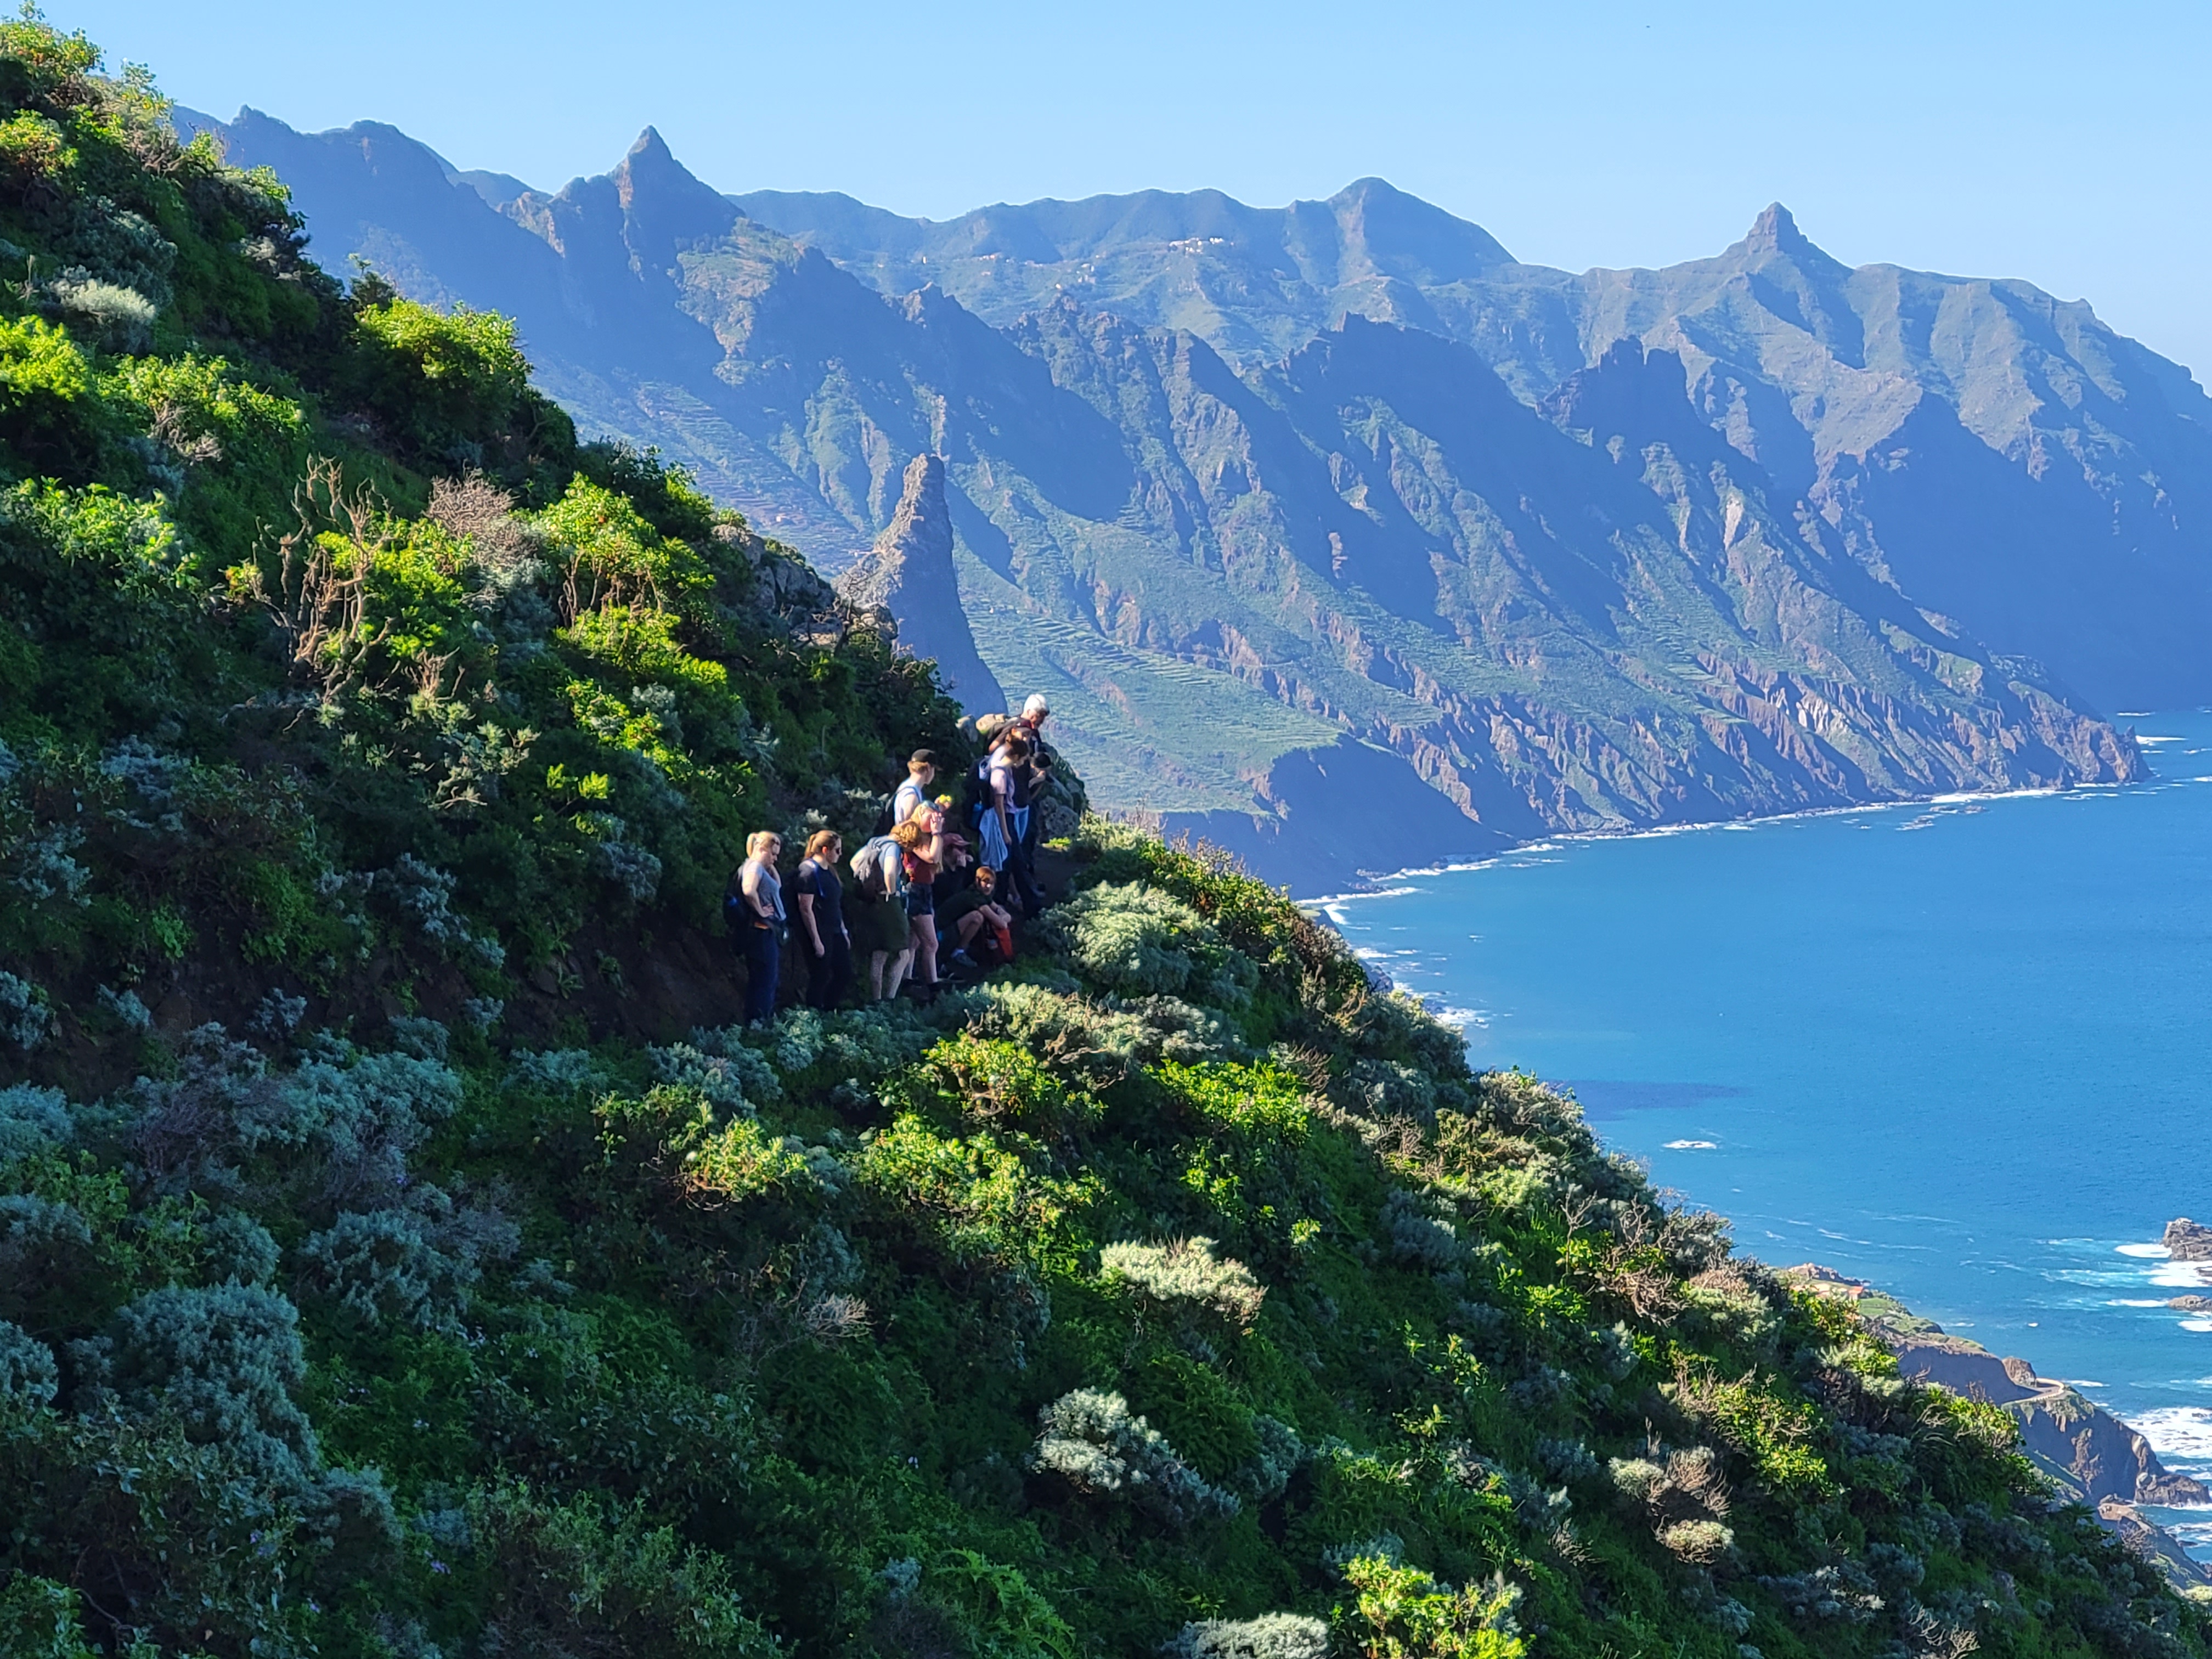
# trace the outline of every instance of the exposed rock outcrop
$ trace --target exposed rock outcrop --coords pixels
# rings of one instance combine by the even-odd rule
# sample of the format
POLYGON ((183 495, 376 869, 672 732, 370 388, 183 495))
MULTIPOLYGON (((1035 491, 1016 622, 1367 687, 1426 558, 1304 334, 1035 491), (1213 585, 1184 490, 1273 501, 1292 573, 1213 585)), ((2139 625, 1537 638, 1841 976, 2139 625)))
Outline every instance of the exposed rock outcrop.
POLYGON ((2185 1218, 2171 1221, 2165 1229, 2162 1240, 2172 1260, 2186 1261, 2212 1261, 2212 1227, 2185 1218))
POLYGON ((905 470, 902 496, 891 520, 870 551, 844 573, 836 582, 838 596, 859 611, 882 611, 894 619, 900 642, 915 655, 935 659, 948 686, 971 714, 1006 708, 1006 696, 978 652, 961 602, 953 557, 953 529, 946 499, 945 461, 939 455, 918 454, 905 470))

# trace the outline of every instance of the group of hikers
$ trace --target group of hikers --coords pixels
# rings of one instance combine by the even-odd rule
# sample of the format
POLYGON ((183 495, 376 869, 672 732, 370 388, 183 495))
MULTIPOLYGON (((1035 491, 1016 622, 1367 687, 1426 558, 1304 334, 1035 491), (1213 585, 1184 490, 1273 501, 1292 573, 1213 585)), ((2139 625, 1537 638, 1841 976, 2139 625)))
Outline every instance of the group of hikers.
POLYGON ((749 836, 746 860, 732 876, 724 906, 734 946, 748 973, 744 1015, 749 1023, 773 1017, 786 939, 795 911, 797 950, 807 970, 806 1004, 820 1010, 842 1006, 865 957, 868 1000, 934 996, 944 978, 973 977, 1012 959, 1014 918, 1036 915, 1045 904, 1033 871, 1042 821, 1031 807, 1054 762, 1042 734, 1050 711, 1042 695, 1032 695, 1018 716, 986 715, 975 723, 986 752, 968 769, 960 794, 939 793, 940 758, 927 748, 912 753, 902 781, 880 813, 875 834, 847 860, 842 836, 829 828, 812 832, 788 889, 779 872, 785 842, 772 830, 749 836))

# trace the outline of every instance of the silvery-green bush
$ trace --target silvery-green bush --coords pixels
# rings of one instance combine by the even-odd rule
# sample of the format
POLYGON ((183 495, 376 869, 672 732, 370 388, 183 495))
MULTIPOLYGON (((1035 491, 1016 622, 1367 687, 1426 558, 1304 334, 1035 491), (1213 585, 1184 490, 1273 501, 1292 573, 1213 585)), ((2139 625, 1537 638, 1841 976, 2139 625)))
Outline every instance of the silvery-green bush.
MULTIPOLYGON (((757 1108, 744 1083, 749 1069, 727 1055, 705 1053, 691 1043, 681 1042, 665 1047, 651 1047, 647 1053, 661 1081, 696 1089, 720 1117, 755 1116, 757 1108)), ((768 1071, 767 1063, 746 1049, 761 1071, 768 1071)))
POLYGON ((131 1094, 135 1120, 131 1135, 139 1160, 161 1187, 219 1193, 242 1192, 250 1173, 297 1181, 335 1204, 397 1192, 405 1185, 407 1156, 461 1104, 460 1079, 442 1062, 397 1053, 360 1054, 348 1045, 329 1042, 289 1073, 270 1074, 265 1054, 211 1024, 188 1034, 173 1078, 138 1080, 131 1094))
POLYGON ((1032 1469, 1058 1476, 1084 1495, 1123 1499, 1157 1519, 1181 1528, 1206 1516, 1230 1516, 1240 1507, 1235 1496, 1208 1483, 1181 1460, 1165 1437, 1130 1411, 1121 1394, 1077 1389, 1048 1405, 1039 1413, 1041 1432, 1026 1461, 1032 1469))
POLYGON ((755 1105, 774 1104, 782 1100, 782 1084, 775 1066, 767 1055, 744 1041, 742 1026, 714 1030, 694 1029, 690 1042, 651 1052, 665 1080, 693 1083, 714 1099, 717 1089, 733 1091, 735 1097, 755 1105), (671 1067, 680 1067, 690 1074, 680 1077, 671 1075, 671 1067), (714 1079, 714 1088, 706 1079, 714 1079))
POLYGON ((1382 1231, 1393 1255, 1401 1261, 1440 1271, 1458 1266, 1467 1256, 1467 1246, 1455 1222, 1437 1214, 1420 1197, 1404 1188, 1395 1188, 1387 1197, 1381 1216, 1382 1231))
POLYGON ((58 1371, 52 1351, 16 1325, 0 1319, 0 1401, 33 1407, 50 1405, 58 1391, 58 1371))
POLYGON ((478 1278, 475 1262, 441 1251, 427 1236, 421 1217, 403 1209, 386 1208, 341 1214, 331 1227, 310 1236, 299 1248, 304 1279, 370 1325, 387 1319, 427 1329, 444 1323, 453 1304, 478 1278))
POLYGON ((100 1335, 75 1348, 86 1370, 128 1411, 171 1414, 196 1443, 222 1445, 288 1486, 298 1487, 319 1461, 315 1436, 295 1395, 307 1377, 296 1308, 287 1297, 262 1287, 229 1284, 204 1289, 170 1287, 145 1293, 117 1312, 100 1335))
POLYGON ((1281 1493, 1309 1455, 1308 1449, 1291 1425, 1265 1413, 1255 1417, 1251 1423, 1259 1445, 1256 1453, 1230 1478, 1230 1485, 1247 1501, 1263 1504, 1281 1493))
POLYGON ((1003 1036, 1039 1053, 1110 1069, 1167 1060, 1192 1065, 1235 1051, 1239 1045, 1224 1024, 1216 1016, 1175 996, 1151 996, 1124 1002, 1093 1003, 1038 983, 994 981, 981 988, 983 1006, 978 1025, 986 1034, 1003 1036))
POLYGON ((1214 1240, 1200 1237, 1155 1245, 1134 1242, 1109 1244, 1101 1252, 1102 1277, 1127 1285, 1141 1300, 1167 1310, 1184 1309, 1206 1312, 1239 1328, 1249 1327, 1258 1315, 1267 1290, 1243 1263, 1213 1255, 1214 1240))
POLYGON ((249 1215, 232 1210, 217 1215, 201 1230, 199 1242, 203 1262, 209 1277, 216 1282, 234 1281, 244 1285, 264 1284, 275 1273, 282 1258, 279 1246, 268 1230, 249 1215))
POLYGON ((0 970, 0 1041, 27 1051, 36 1048, 46 1039, 51 1023, 51 1013, 42 993, 33 983, 5 970, 0 970))
POLYGON ((86 1218, 70 1204, 32 1194, 0 1195, 0 1316, 22 1314, 40 1294, 66 1283, 93 1264, 94 1237, 86 1218))
POLYGON ((69 1143, 74 1137, 75 1128, 66 1097, 58 1089, 30 1085, 21 1085, 0 1090, 0 1164, 69 1143))
POLYGON ((1324 1620, 1306 1615, 1279 1611, 1246 1620, 1204 1620, 1189 1624, 1162 1650, 1174 1659, 1325 1659, 1328 1646, 1328 1629, 1324 1620))
POLYGON ((542 1051, 518 1049, 512 1055, 506 1076, 507 1085, 557 1092, 603 1086, 611 1079, 606 1067, 586 1049, 565 1049, 542 1051))
POLYGON ((1255 964, 1228 945, 1217 931, 1187 904, 1157 889, 1130 884, 1104 884, 1078 894, 1046 914, 1038 929, 1049 944, 1065 953, 1080 975, 1118 994, 1134 997, 1191 994, 1222 1005, 1246 1001, 1259 981, 1255 964))

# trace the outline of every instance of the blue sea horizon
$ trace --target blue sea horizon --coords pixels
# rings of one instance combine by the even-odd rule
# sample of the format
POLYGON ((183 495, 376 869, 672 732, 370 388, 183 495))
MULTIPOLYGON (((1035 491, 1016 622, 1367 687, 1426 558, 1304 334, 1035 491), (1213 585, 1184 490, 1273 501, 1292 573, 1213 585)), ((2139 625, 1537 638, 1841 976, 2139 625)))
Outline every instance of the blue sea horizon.
MULTIPOLYGON (((1475 1065, 1518 1066, 1572 1089, 1607 1145, 1646 1161, 1656 1182, 1731 1218, 1739 1249, 1780 1267, 1813 1261, 1877 1285, 1946 1328, 2070 1382, 2144 1431, 2169 1467, 2212 1480, 2212 1321, 2165 1306, 2181 1294, 2212 1294, 2212 1269, 2165 1261, 2156 1241, 2170 1218, 2212 1219, 2206 1133, 2212 1079, 2212 710, 2132 717, 2156 775, 2137 785, 1855 809, 1657 834, 1548 841, 1465 868, 1409 872, 1326 907, 1358 950, 1465 1028, 1475 1065)), ((2212 1559, 2212 1520, 2203 1512, 2163 1512, 2197 1555, 2212 1559)))

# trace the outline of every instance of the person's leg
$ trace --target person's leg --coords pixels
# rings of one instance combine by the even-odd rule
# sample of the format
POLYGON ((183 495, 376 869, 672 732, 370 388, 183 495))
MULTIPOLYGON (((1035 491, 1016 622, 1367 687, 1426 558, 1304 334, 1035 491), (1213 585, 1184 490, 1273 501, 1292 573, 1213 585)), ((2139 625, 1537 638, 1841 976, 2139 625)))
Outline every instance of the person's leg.
POLYGON ((770 1019, 774 1013, 780 953, 778 935, 774 928, 748 927, 747 934, 749 977, 744 1014, 749 1024, 770 1019))
POLYGON ((1046 907, 1043 897, 1035 883, 1026 850, 1018 845, 1010 846, 1006 874, 1021 903, 1024 915, 1034 919, 1046 907))
POLYGON ((955 925, 956 949, 966 950, 987 921, 988 907, 979 907, 959 917, 955 925))
POLYGON ((937 939, 935 918, 933 913, 925 912, 910 919, 915 963, 915 976, 919 983, 927 985, 937 981, 937 939))
POLYGON ((807 966, 806 1002, 809 1006, 819 1009, 830 1006, 827 1000, 833 966, 830 948, 835 941, 826 936, 822 942, 825 948, 822 954, 815 954, 812 940, 802 936, 801 949, 805 957, 807 966))
POLYGON ((910 947, 896 953, 886 975, 884 1000, 891 1000, 896 998, 913 962, 913 952, 910 947))
POLYGON ((853 976, 853 965, 849 940, 842 933, 825 939, 826 951, 824 960, 828 965, 824 997, 814 1006, 826 1012, 842 1006, 853 976))
POLYGON ((869 960, 870 1000, 879 1001, 884 1000, 886 969, 890 953, 881 950, 872 951, 869 960))

